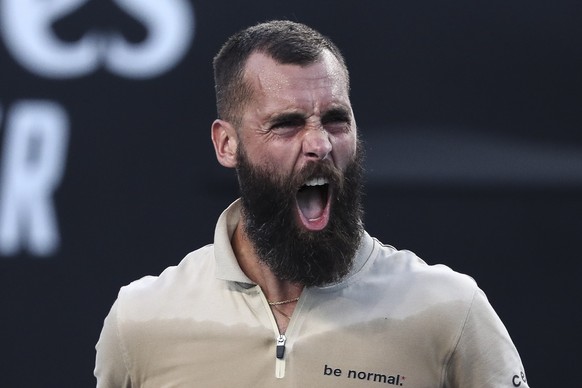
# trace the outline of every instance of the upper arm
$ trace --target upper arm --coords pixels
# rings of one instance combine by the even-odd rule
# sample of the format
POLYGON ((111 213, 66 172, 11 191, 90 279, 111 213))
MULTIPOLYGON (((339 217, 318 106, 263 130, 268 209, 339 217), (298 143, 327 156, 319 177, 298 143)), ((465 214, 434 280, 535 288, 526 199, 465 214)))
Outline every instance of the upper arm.
POLYGON ((96 358, 94 374, 97 380, 97 388, 110 388, 131 387, 131 381, 127 366, 125 353, 120 336, 117 314, 118 314, 118 302, 116 301, 104 321, 104 324, 99 339, 96 345, 96 358))
POLYGON ((521 388, 528 387, 523 366, 518 353, 505 327, 481 290, 477 288, 457 343, 447 366, 445 381, 445 387, 513 387, 517 382, 521 388))

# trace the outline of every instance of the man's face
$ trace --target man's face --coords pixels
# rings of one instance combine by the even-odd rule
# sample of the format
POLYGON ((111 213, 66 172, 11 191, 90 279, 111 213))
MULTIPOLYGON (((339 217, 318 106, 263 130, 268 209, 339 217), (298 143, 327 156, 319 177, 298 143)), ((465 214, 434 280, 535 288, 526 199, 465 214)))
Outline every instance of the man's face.
MULTIPOLYGON (((344 171, 349 162, 355 158, 357 138, 357 129, 349 98, 346 74, 337 60, 331 53, 324 51, 320 60, 313 64, 303 67, 296 65, 284 65, 261 53, 251 55, 245 68, 245 80, 250 85, 253 92, 243 111, 239 136, 252 166, 259 167, 279 177, 291 177, 310 163, 324 161, 340 171, 344 171)), ((295 217, 301 228, 313 231, 324 229, 329 221, 331 200, 337 187, 315 176, 297 186, 295 217)))
POLYGON ((343 277, 349 270, 363 230, 361 219, 362 154, 357 145, 356 127, 349 101, 345 75, 336 60, 330 55, 324 55, 320 61, 310 66, 282 65, 257 53, 248 60, 246 77, 253 87, 253 97, 246 107, 239 132, 240 139, 237 151, 237 169, 241 190, 245 231, 253 243, 259 257, 280 278, 310 286, 330 283, 343 277))

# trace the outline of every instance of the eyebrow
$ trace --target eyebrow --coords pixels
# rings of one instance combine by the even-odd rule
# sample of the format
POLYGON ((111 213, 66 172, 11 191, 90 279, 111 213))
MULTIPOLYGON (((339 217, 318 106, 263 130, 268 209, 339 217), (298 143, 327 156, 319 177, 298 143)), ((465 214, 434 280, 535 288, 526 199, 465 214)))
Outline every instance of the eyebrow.
POLYGON ((281 113, 276 115, 269 119, 269 124, 271 125, 275 125, 283 123, 291 122, 296 123, 304 122, 306 121, 306 117, 305 115, 298 112, 284 112, 286 113, 281 113))
POLYGON ((327 110, 322 116, 322 122, 331 121, 339 119, 344 120, 349 120, 351 116, 350 112, 347 108, 343 107, 334 107, 334 108, 327 110))
MULTIPOLYGON (((269 126, 275 126, 279 124, 290 123, 301 124, 308 120, 305 114, 298 112, 284 112, 275 115, 268 120, 269 126)), ((325 123, 336 120, 349 120, 351 116, 350 110, 344 107, 338 106, 340 107, 334 107, 326 111, 322 114, 321 121, 325 123)))

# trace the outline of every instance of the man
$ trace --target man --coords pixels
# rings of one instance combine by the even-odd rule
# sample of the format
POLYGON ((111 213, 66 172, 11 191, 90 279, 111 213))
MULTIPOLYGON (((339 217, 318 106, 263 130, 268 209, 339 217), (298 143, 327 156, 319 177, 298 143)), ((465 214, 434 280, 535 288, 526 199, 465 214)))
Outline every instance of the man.
POLYGON ((231 37, 214 59, 218 115, 210 130, 218 161, 224 166, 236 169, 242 196, 219 217, 213 243, 188 255, 178 266, 169 268, 158 277, 146 277, 122 288, 109 314, 98 343, 95 373, 98 387, 228 387, 374 387, 380 384, 410 387, 528 387, 521 361, 505 328, 473 280, 442 266, 429 266, 412 253, 381 244, 364 231, 361 220, 362 152, 349 96, 349 75, 341 53, 331 41, 304 25, 283 20, 255 25, 231 37))

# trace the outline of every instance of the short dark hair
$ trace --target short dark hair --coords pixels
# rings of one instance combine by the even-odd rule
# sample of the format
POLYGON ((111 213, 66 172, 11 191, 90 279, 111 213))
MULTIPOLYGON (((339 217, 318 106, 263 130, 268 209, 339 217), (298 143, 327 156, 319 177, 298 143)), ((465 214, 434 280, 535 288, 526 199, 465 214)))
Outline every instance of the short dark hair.
POLYGON ((246 63, 250 55, 258 52, 266 54, 281 64, 293 64, 304 66, 314 63, 320 59, 324 50, 329 50, 336 58, 344 70, 349 89, 349 76, 345 61, 339 49, 332 41, 315 30, 301 23, 283 20, 276 20, 255 25, 238 32, 229 38, 213 60, 216 100, 218 117, 232 123, 237 127, 240 122, 242 109, 245 103, 251 96, 252 91, 250 87, 244 80, 244 72, 246 63))

